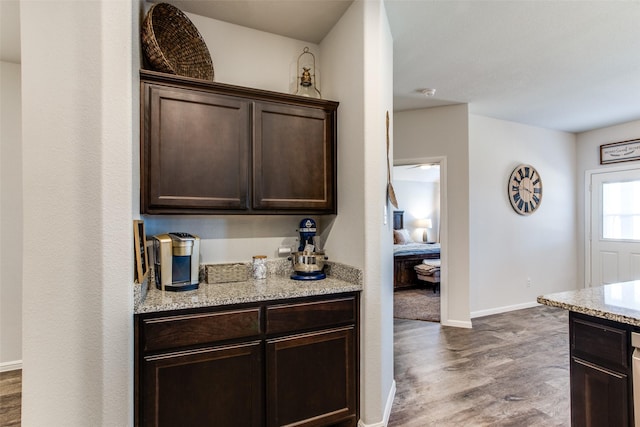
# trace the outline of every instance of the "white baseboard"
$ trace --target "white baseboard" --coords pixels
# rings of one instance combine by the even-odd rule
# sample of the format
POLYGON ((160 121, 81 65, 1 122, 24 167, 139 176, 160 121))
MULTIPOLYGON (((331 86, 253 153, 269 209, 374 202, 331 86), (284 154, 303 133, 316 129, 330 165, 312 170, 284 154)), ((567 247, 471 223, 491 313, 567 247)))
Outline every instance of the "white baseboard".
POLYGON ((475 311, 470 313, 470 317, 473 318, 481 317, 496 314, 523 309, 535 307, 541 305, 533 300, 532 302, 530 302, 519 304, 507 306, 499 307, 491 309, 475 311))
POLYGON ((389 392, 383 416, 383 420, 379 422, 371 424, 366 424, 360 419, 358 423, 358 427, 386 427, 388 424, 395 395, 396 391, 396 384, 395 380, 393 380, 391 388, 389 392))
POLYGON ((3 372, 17 370, 22 369, 22 362, 23 361, 20 360, 16 361, 4 362, 0 363, 0 372, 3 372))
POLYGON ((472 328, 472 324, 471 321, 446 320, 444 321, 440 320, 442 321, 440 322, 442 326, 447 326, 463 328, 472 328))

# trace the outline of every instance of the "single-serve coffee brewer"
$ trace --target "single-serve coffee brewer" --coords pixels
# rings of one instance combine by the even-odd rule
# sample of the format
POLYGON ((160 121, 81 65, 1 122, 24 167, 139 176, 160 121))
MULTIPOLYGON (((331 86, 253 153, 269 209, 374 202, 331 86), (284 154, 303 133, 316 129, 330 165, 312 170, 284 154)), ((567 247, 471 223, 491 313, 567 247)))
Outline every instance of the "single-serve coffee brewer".
POLYGON ((299 280, 320 280, 326 278, 324 271, 326 257, 321 243, 320 236, 316 235, 317 230, 315 221, 310 218, 304 218, 299 225, 300 242, 299 243, 298 251, 292 253, 291 258, 294 271, 290 279, 299 280))
POLYGON ((182 232, 174 232, 176 233, 160 234, 153 237, 154 267, 156 286, 159 289, 171 291, 183 291, 197 289, 199 285, 199 255, 200 237, 182 232))

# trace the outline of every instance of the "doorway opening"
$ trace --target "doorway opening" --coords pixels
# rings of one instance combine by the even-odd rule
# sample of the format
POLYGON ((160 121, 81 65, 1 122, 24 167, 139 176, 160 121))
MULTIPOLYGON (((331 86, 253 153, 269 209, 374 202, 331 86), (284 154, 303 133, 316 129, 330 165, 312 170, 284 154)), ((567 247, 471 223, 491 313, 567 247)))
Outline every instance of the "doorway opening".
POLYGON ((445 284, 442 261, 442 225, 443 221, 442 194, 443 159, 420 159, 409 163, 405 162, 395 163, 393 170, 393 184, 399 207, 393 212, 394 226, 394 317, 399 318, 440 322, 442 318, 443 297, 445 284))

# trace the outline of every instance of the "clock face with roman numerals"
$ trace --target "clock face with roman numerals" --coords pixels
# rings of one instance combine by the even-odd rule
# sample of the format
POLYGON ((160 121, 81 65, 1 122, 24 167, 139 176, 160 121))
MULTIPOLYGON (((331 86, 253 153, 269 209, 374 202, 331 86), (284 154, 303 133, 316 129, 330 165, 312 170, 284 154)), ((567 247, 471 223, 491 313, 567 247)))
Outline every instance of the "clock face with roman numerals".
POLYGON ((513 208, 518 214, 525 215, 529 215, 536 211, 541 203, 542 195, 542 183, 541 178, 537 171, 533 166, 525 164, 521 164, 514 169, 510 176, 508 184, 508 197, 513 208))

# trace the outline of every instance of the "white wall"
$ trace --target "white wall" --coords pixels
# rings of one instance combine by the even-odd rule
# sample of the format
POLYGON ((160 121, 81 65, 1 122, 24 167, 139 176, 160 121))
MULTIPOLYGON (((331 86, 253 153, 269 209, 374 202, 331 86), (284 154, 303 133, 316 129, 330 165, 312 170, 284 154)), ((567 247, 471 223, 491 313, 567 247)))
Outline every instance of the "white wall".
POLYGON ((446 175, 441 182, 441 200, 446 209, 441 212, 442 259, 448 270, 443 270, 442 298, 446 306, 442 308, 442 324, 470 327, 469 293, 469 143, 468 112, 467 105, 450 106, 400 112, 394 114, 394 164, 411 164, 413 159, 441 157, 445 160, 443 167, 446 175))
POLYGON ((577 203, 575 195, 576 183, 576 147, 574 135, 470 114, 470 238, 471 258, 470 267, 471 309, 473 317, 534 305, 537 295, 574 289, 578 286, 577 275, 577 203), (535 213, 529 216, 518 215, 511 207, 507 195, 507 180, 514 168, 521 163, 532 164, 542 176, 543 194, 541 205, 535 213), (531 286, 527 287, 527 278, 531 279, 531 286))
POLYGON ((462 105, 396 113, 396 163, 406 163, 413 158, 445 156, 448 167, 446 188, 441 189, 449 204, 446 232, 452 234, 450 243, 442 248, 449 254, 449 286, 453 295, 448 300, 451 321, 463 322, 468 318, 535 305, 535 298, 541 294, 577 288, 577 216, 575 191, 576 152, 574 135, 468 114, 462 105), (518 163, 532 163, 543 176, 544 190, 543 203, 535 214, 527 217, 519 216, 511 209, 506 192, 508 176, 518 163), (465 139, 468 119, 468 146, 465 139), (531 279, 531 286, 527 288, 527 279, 531 279))
MULTIPOLYGON (((369 425, 379 423, 381 419, 386 424, 390 414, 395 390, 393 371, 394 365, 393 338, 393 307, 392 216, 386 190, 387 175, 386 171, 387 159, 385 113, 389 112, 391 123, 389 133, 390 143, 393 147, 393 41, 383 1, 365 1, 365 60, 364 64, 365 96, 365 187, 365 282, 367 286, 364 290, 363 342, 361 363, 363 367, 361 372, 365 397, 362 407, 362 420, 369 425)), ((393 151, 391 147, 390 160, 392 166, 393 151)))
POLYGON ((132 150, 137 124, 137 71, 138 51, 137 40, 139 16, 136 3, 104 1, 88 2, 49 1, 45 2, 21 2, 24 242, 22 426, 124 426, 133 424, 133 398, 132 185, 132 150))
POLYGON ((440 183, 413 181, 394 180, 393 184, 395 193, 398 201, 398 210, 403 210, 404 227, 409 231, 411 236, 414 241, 422 241, 424 229, 418 226, 417 221, 426 218, 431 219, 432 223, 432 227, 427 230, 427 241, 437 241, 438 233, 440 209, 440 183))
POLYGON ((20 368, 22 356, 22 239, 23 218, 22 199, 22 156, 21 133, 21 72, 19 64, 0 62, 0 336, 2 340, 0 344, 0 370, 20 368))
POLYGON ((606 165, 600 165, 600 145, 634 139, 640 138, 640 120, 630 122, 578 134, 577 137, 577 173, 576 178, 577 202, 579 210, 579 214, 577 219, 578 241, 578 282, 580 286, 584 286, 585 278, 585 214, 584 210, 585 202, 585 172, 591 170, 624 167, 635 167, 640 168, 640 162, 617 163, 606 165))
POLYGON ((338 215, 332 225, 331 233, 337 237, 328 242, 328 251, 344 262, 364 269, 364 288, 362 293, 360 378, 361 384, 360 425, 383 426, 388 417, 394 395, 393 370, 392 258, 391 221, 383 222, 384 206, 388 206, 386 199, 386 168, 385 111, 392 111, 392 40, 383 3, 379 1, 364 1, 356 0, 321 44, 323 62, 324 94, 330 97, 339 97, 340 102, 338 126, 338 215))
MULTIPOLYGON (((290 84, 295 80, 296 60, 306 45, 316 57, 317 75, 322 90, 321 71, 323 65, 321 48, 317 45, 248 28, 193 14, 187 13, 188 17, 198 29, 206 43, 212 58, 216 82, 287 93, 294 91, 290 84)), ((264 254, 271 258, 277 257, 277 247, 296 245, 298 223, 307 215, 251 216, 239 215, 197 216, 161 216, 144 215, 146 234, 151 235, 175 231, 184 231, 198 235, 201 239, 200 253, 202 263, 249 262, 253 255, 264 254)), ((326 242, 327 253, 330 259, 337 259, 330 249, 333 238, 330 229, 334 216, 317 216, 312 216, 318 223, 318 228, 326 242)), ((341 101, 344 96, 339 93, 329 96, 323 92, 323 98, 341 101)), ((342 119, 342 105, 338 110, 338 125, 342 119)), ((338 137, 338 147, 342 139, 338 137)))
MULTIPOLYGON (((224 83, 286 93, 294 93, 297 88, 296 74, 297 60, 305 47, 309 47, 311 53, 315 56, 316 68, 316 76, 319 88, 322 92, 322 57, 319 45, 248 28, 225 22, 193 14, 186 13, 201 34, 209 50, 214 66, 214 81, 224 83)), ((323 93, 325 100, 329 98, 323 93)))
POLYGON ((337 144, 338 214, 331 226, 331 233, 341 237, 339 241, 327 241, 326 251, 342 262, 363 269, 365 248, 364 238, 365 228, 363 221, 365 213, 365 195, 363 190, 365 186, 364 137, 364 78, 345 79, 345 75, 363 76, 365 72, 363 51, 364 35, 363 4, 357 1, 345 13, 321 44, 324 67, 323 74, 325 80, 323 93, 326 97, 339 99, 337 128, 338 138, 337 144))

